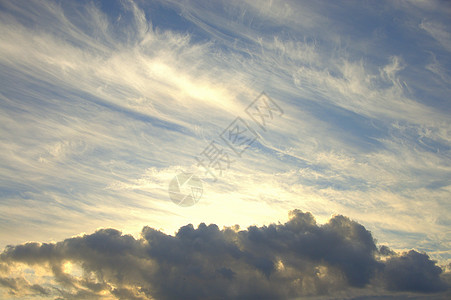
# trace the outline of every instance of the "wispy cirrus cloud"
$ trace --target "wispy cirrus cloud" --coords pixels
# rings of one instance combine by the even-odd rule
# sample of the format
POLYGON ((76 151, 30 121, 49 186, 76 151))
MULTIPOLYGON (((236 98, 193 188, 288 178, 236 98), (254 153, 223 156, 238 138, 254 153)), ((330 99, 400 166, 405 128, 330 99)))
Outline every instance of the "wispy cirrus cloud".
POLYGON ((0 221, 5 235, 0 241, 1 246, 29 241, 54 241, 102 227, 118 228, 137 237, 142 226, 149 225, 170 234, 185 224, 206 222, 229 226, 238 223, 242 226, 267 224, 268 216, 283 220, 287 210, 297 208, 314 213, 322 223, 335 214, 344 214, 363 224, 392 249, 426 251, 441 264, 449 263, 449 217, 451 128, 449 120, 449 60, 447 44, 447 10, 435 2, 413 1, 351 4, 313 3, 294 1, 232 1, 211 3, 206 1, 98 2, 76 2, 36 1, 2 1, 0 13, 0 65, 0 83, 1 150, 4 158, 0 163, 0 221), (255 126, 244 110, 264 90, 284 111, 283 117, 273 120, 267 131, 259 131, 260 139, 230 166, 217 183, 211 182, 194 158, 238 116, 255 126), (173 175, 186 170, 194 171, 205 180, 203 198, 194 208, 175 207, 167 196, 167 186, 173 175))

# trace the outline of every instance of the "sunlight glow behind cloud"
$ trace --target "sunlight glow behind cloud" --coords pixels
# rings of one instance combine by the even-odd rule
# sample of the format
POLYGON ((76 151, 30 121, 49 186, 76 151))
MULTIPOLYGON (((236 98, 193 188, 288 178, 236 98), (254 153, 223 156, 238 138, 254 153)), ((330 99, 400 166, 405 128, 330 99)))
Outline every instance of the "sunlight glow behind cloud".
MULTIPOLYGON (((286 222, 287 212, 296 209, 311 212, 322 225, 336 215, 344 215, 365 226, 380 241, 395 251, 424 251, 445 270, 451 261, 450 219, 451 171, 451 67, 450 5, 440 1, 354 2, 266 1, 88 1, 19 0, 0 2, 0 152, 0 200, 1 247, 33 241, 42 243, 61 241, 84 232, 91 233, 100 228, 116 228, 138 239, 143 226, 150 226, 170 235, 186 224, 212 223, 218 226, 263 226, 273 222, 286 222), (238 116, 258 131, 259 139, 246 150, 216 182, 210 181, 194 159, 238 116), (195 172, 204 179, 204 195, 194 207, 177 207, 168 197, 168 184, 175 175, 186 171, 195 172), (264 131, 257 127, 245 112, 246 107, 264 90, 285 112, 264 131)), ((317 273, 328 278, 330 269, 318 265, 317 273)), ((40 290, 29 281, 20 283, 29 289, 40 290)), ((35 272, 36 285, 47 270, 35 272)), ((278 268, 291 272, 285 262, 278 262, 278 268)), ((219 269, 222 276, 233 276, 227 269, 219 269)), ((412 254, 408 259, 421 261, 424 257, 412 254)), ((14 269, 17 274, 29 272, 24 269, 14 269)))

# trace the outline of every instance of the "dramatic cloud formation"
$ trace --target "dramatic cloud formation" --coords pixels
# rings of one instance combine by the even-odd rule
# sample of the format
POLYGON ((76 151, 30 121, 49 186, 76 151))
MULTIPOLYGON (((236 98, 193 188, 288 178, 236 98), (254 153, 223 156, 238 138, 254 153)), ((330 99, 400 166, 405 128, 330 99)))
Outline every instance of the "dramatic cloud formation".
POLYGON ((395 292, 419 293, 416 297, 428 294, 437 297, 444 297, 449 287, 441 276, 442 269, 426 255, 412 250, 399 256, 385 246, 377 248, 371 233, 361 225, 343 216, 335 216, 323 225, 318 225, 310 213, 295 210, 290 212, 289 222, 259 227, 253 226, 241 231, 237 225, 220 230, 216 224, 207 225, 202 223, 195 229, 191 224, 181 227, 174 237, 149 227, 143 228, 140 239, 136 239, 113 229, 101 229, 92 234, 72 238, 53 244, 30 243, 7 247, 0 257, 1 268, 3 274, 22 267, 23 277, 28 273, 23 266, 33 269, 42 268, 49 273, 44 283, 32 283, 22 277, 1 277, 0 284, 12 295, 43 295, 67 299, 104 297, 113 296, 119 299, 291 299, 302 296, 339 296, 344 298, 367 295, 391 295, 395 292), (79 269, 77 274, 74 265, 79 269))
POLYGON ((153 296, 161 299, 182 291, 188 296, 200 290, 206 298, 219 291, 231 297, 237 294, 278 298, 325 294, 334 297, 400 296, 443 295, 451 261, 451 22, 451 5, 446 1, 389 0, 371 1, 248 0, 1 0, 0 11, 0 252, 4 250, 0 269, 6 297, 26 299, 29 294, 64 298, 115 297, 126 299, 153 296), (216 183, 196 159, 238 116, 255 132, 256 140, 240 157, 222 142, 232 161, 216 183), (203 184, 202 199, 192 207, 179 207, 172 202, 168 193, 169 182, 182 171, 196 174, 203 184), (284 111, 262 128, 244 111, 263 91, 284 111), (295 209, 312 212, 321 227, 308 215, 295 213, 287 223, 286 212, 295 209), (346 216, 363 226, 388 247, 377 248, 371 235, 361 226, 337 215, 346 216), (184 225, 202 223, 218 225, 193 229, 184 225), (248 230, 217 229, 238 224, 248 230), (277 219, 286 225, 268 225, 277 219))

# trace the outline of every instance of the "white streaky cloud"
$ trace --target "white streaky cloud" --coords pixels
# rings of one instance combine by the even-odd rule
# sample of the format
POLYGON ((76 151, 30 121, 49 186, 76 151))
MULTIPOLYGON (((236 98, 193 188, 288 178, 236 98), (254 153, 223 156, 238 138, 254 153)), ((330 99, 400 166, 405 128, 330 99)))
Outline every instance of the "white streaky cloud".
MULTIPOLYGON (((181 123, 181 119, 168 117, 175 114, 181 117, 186 110, 199 110, 198 118, 205 114, 207 109, 232 115, 242 111, 242 106, 235 100, 237 93, 250 93, 238 76, 234 77, 217 68, 209 71, 209 65, 217 62, 214 58, 207 63, 201 64, 207 52, 208 45, 191 46, 187 35, 153 32, 143 29, 142 38, 139 44, 109 49, 107 42, 102 48, 103 53, 99 53, 98 46, 82 50, 78 47, 62 41, 48 34, 38 31, 30 32, 21 25, 17 25, 3 27, 2 33, 6 38, 1 49, 4 63, 16 66, 28 66, 20 70, 29 76, 36 74, 46 74, 40 79, 52 83, 58 82, 59 86, 75 90, 79 89, 96 97, 123 107, 129 107, 137 111, 142 111, 187 126, 186 121, 181 123), (143 99, 151 99, 152 110, 147 103, 140 105, 132 99, 143 99), (168 112, 167 105, 168 98, 174 103, 168 112), (232 95, 230 86, 234 87, 232 95)), ((68 29, 65 33, 78 42, 78 36, 72 36, 73 30, 68 29)), ((101 14, 92 6, 94 16, 101 14)), ((144 21, 140 19, 139 28, 145 26, 144 21)), ((63 25, 68 22, 65 18, 63 25)))
POLYGON ((424 30, 429 34, 443 46, 447 51, 451 51, 451 35, 449 31, 449 28, 446 28, 445 24, 443 24, 436 22, 428 20, 423 20, 419 26, 420 28, 424 30))
POLYGON ((436 56, 432 53, 431 54, 431 63, 427 64, 425 68, 438 76, 446 83, 448 84, 451 83, 451 77, 448 75, 446 70, 444 66, 437 60, 436 56))
POLYGON ((318 69, 302 67, 294 74, 294 83, 298 86, 300 90, 310 94, 313 92, 321 95, 322 101, 331 101, 333 104, 361 115, 376 119, 403 120, 410 122, 427 122, 426 124, 434 124, 438 120, 446 120, 447 116, 432 108, 404 96, 404 88, 405 84, 395 75, 400 69, 399 58, 393 58, 392 62, 381 68, 381 77, 367 72, 362 62, 352 63, 354 62, 344 61, 337 66, 341 76, 333 76, 328 69, 318 69), (381 87, 376 83, 381 80, 390 85, 386 88, 381 87))

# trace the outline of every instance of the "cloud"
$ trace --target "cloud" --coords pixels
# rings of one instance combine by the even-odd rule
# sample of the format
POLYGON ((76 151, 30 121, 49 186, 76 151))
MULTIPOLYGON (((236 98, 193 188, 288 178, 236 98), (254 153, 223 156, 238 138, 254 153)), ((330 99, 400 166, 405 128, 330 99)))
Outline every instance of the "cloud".
POLYGON ((425 20, 419 25, 419 27, 427 32, 444 47, 447 51, 451 51, 451 36, 449 32, 449 28, 444 24, 438 23, 433 21, 425 20))
MULTIPOLYGON (((3 230, 0 245, 17 244, 27 241, 58 241, 81 232, 92 232, 101 226, 118 228, 137 237, 144 223, 170 234, 186 223, 213 222, 220 227, 235 222, 245 226, 266 224, 268 215, 281 220, 289 209, 297 208, 314 213, 322 223, 333 214, 344 214, 360 222, 397 251, 414 247, 441 261, 450 261, 449 218, 451 128, 450 124, 449 81, 448 30, 449 9, 439 2, 399 2, 344 4, 302 1, 207 1, 70 1, 18 0, 0 2, 0 57, 2 90, 0 96, 0 150, 4 157, 0 163, 0 220, 3 230), (184 169, 196 169, 194 157, 238 115, 250 121, 242 111, 264 89, 284 110, 284 116, 262 134, 260 142, 248 150, 216 184, 205 183, 204 196, 196 206, 187 210, 174 206, 168 197, 167 188, 171 178, 184 169)), ((220 266, 213 274, 235 281, 240 275, 230 266, 220 266)), ((264 277, 280 264, 250 260, 264 277)), ((129 299, 134 290, 115 288, 114 293, 129 299)), ((319 266, 320 273, 332 270, 319 266)))
POLYGON ((20 296, 26 294, 36 296, 46 296, 50 295, 50 291, 38 284, 29 284, 25 279, 21 278, 5 278, 1 277, 0 280, 0 287, 4 288, 4 289, 8 290, 9 295, 14 296, 20 296))
POLYGON ((435 265, 435 263, 429 259, 428 255, 411 250, 399 257, 393 257, 386 261, 384 272, 384 278, 388 287, 390 290, 407 291, 422 292, 426 293, 431 292, 435 292, 446 289, 446 285, 444 281, 437 280, 442 272, 441 268, 435 265))
POLYGON ((18 294, 59 296, 65 298, 113 296, 119 299, 201 299, 223 297, 229 299, 284 299, 305 296, 328 296, 340 294, 349 297, 358 294, 401 292, 418 293, 444 293, 449 287, 441 275, 442 269, 424 253, 419 253, 413 250, 399 255, 385 246, 377 247, 371 233, 358 223, 340 215, 335 216, 323 225, 318 225, 312 214, 293 209, 289 214, 289 222, 258 227, 254 225, 242 230, 237 225, 220 230, 217 225, 201 223, 196 229, 191 224, 181 227, 173 237, 149 227, 144 227, 138 239, 114 229, 101 229, 92 234, 67 239, 57 243, 30 243, 6 247, 0 257, 2 272, 0 283, 10 295, 18 294), (9 272, 21 265, 25 265, 32 269, 42 267, 51 272, 51 279, 40 285, 31 283, 19 276, 12 278, 9 272), (82 272, 71 271, 74 265, 78 265, 82 272))

